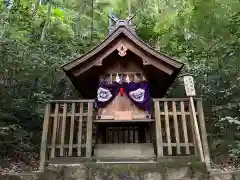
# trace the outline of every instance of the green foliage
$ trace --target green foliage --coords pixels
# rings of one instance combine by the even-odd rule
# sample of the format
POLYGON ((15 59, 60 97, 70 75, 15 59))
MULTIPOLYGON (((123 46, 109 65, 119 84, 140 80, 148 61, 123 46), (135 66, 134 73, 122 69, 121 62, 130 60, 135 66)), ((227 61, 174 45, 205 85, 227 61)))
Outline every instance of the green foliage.
MULTIPOLYGON (((158 0, 132 0, 130 9, 126 0, 102 0, 90 1, 82 0, 78 1, 74 0, 68 1, 54 0, 49 8, 49 1, 42 1, 41 5, 38 0, 15 0, 10 11, 1 0, 0 5, 1 14, 0 19, 0 28, 1 34, 0 43, 0 147, 2 156, 11 156, 11 152, 7 149, 38 152, 43 118, 44 102, 50 99, 57 99, 70 98, 77 95, 68 79, 64 75, 60 67, 64 63, 90 49, 93 45, 97 44, 106 37, 108 22, 107 15, 110 7, 118 17, 125 18, 131 10, 136 16, 133 22, 136 27, 138 35, 156 49, 166 53, 186 63, 186 68, 182 71, 193 73, 195 77, 198 95, 204 98, 204 106, 213 156, 222 153, 226 158, 230 156, 235 159, 239 157, 240 87, 240 33, 239 24, 240 10, 239 0, 199 0, 195 1, 189 0, 168 1, 158 0)), ((178 86, 178 81, 172 89, 174 95, 183 96, 183 89, 178 86)))
POLYGON ((239 117, 232 117, 226 116, 228 117, 221 118, 215 125, 215 127, 218 133, 214 134, 216 141, 215 140, 212 144, 213 147, 214 145, 214 149, 218 149, 218 151, 219 155, 224 156, 224 154, 226 156, 227 155, 223 152, 227 150, 230 153, 226 154, 231 158, 235 160, 238 160, 238 158, 240 155, 240 121, 239 117))

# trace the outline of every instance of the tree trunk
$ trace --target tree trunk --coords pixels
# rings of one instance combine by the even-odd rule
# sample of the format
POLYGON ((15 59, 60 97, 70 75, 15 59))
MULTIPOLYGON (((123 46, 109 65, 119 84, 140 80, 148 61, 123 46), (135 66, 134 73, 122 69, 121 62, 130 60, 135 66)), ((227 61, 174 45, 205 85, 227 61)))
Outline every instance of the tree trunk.
POLYGON ((33 14, 32 12, 32 17, 35 17, 36 14, 40 3, 42 1, 40 0, 36 0, 34 5, 33 14))
POLYGON ((130 17, 131 13, 131 0, 128 0, 128 14, 130 17))
POLYGON ((50 22, 51 15, 52 5, 52 1, 54 0, 49 0, 48 7, 48 11, 47 18, 45 22, 44 27, 43 27, 41 36, 40 41, 43 41, 45 38, 45 36, 49 22, 50 22))

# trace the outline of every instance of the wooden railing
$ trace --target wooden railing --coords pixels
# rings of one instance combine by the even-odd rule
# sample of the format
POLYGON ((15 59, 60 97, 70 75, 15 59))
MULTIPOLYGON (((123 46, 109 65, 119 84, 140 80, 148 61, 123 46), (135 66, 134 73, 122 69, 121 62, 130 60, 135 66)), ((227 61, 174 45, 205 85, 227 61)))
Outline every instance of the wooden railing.
POLYGON ((154 99, 155 122, 156 134, 157 157, 160 158, 163 156, 173 156, 194 155, 198 155, 199 151, 196 141, 196 134, 193 121, 193 117, 196 113, 199 127, 200 127, 201 142, 203 147, 204 157, 206 163, 209 164, 210 162, 205 123, 201 99, 194 99, 194 103, 197 111, 193 113, 190 103, 189 98, 172 98, 168 99, 164 98, 162 99, 154 99))
POLYGON ((150 119, 146 119, 146 120, 116 120, 107 120, 102 123, 101 120, 96 120, 95 123, 97 131, 97 135, 96 142, 98 144, 123 144, 128 143, 132 144, 137 143, 154 143, 154 120, 150 119))
POLYGON ((42 140, 40 156, 40 164, 39 169, 42 170, 44 169, 45 161, 49 159, 57 157, 70 156, 91 158, 92 148, 92 131, 93 109, 93 100, 60 100, 58 101, 51 101, 46 105, 42 137, 42 140))
MULTIPOLYGON (((201 145, 201 149, 204 153, 204 160, 208 166, 210 161, 205 124, 201 99, 194 99, 196 110, 193 114, 190 104, 189 98, 177 98, 167 99, 154 99, 154 109, 153 109, 155 116, 150 125, 155 128, 155 132, 150 128, 152 132, 146 132, 146 127, 143 128, 138 122, 133 123, 133 127, 129 129, 121 125, 119 131, 115 129, 106 129, 107 131, 112 130, 110 134, 115 135, 118 137, 114 139, 115 136, 106 136, 106 143, 141 143, 142 141, 156 144, 156 155, 158 159, 165 156, 182 156, 199 155, 200 150, 198 145, 196 129, 193 122, 193 115, 197 115, 201 145), (130 138, 131 132, 134 132, 130 138), (138 129, 132 128, 136 126, 138 129)), ((93 121, 94 117, 93 100, 62 100, 58 101, 50 101, 46 106, 42 136, 42 140, 40 156, 40 170, 43 170, 46 161, 54 159, 58 157, 77 157, 90 159, 92 155, 92 149, 95 140, 100 138, 95 138, 97 131, 93 128, 98 126, 93 121)), ((103 132, 101 128, 101 134, 103 132)))

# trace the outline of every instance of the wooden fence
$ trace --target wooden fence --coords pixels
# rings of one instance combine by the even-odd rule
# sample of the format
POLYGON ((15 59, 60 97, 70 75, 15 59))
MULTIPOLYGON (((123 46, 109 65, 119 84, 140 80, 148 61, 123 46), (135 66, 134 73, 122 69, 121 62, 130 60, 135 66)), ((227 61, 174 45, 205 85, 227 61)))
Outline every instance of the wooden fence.
MULTIPOLYGON (((189 98, 172 98, 168 99, 162 98, 164 99, 154 99, 154 104, 156 127, 156 139, 157 153, 157 157, 177 155, 183 156, 184 155, 197 155, 199 151, 196 142, 196 135, 193 124, 193 112, 191 112, 190 103, 189 98)), ((209 164, 210 162, 205 123, 201 99, 195 99, 194 101, 196 109, 196 113, 198 122, 200 129, 201 140, 203 147, 205 161, 209 164)))
POLYGON ((97 132, 96 144, 113 144, 134 143, 154 143, 154 120, 150 120, 148 119, 146 120, 138 120, 140 121, 130 120, 126 121, 126 120, 121 121, 115 120, 107 120, 110 121, 106 123, 102 123, 97 120, 95 121, 97 132))
MULTIPOLYGON (((112 127, 107 121, 108 127, 98 128, 98 131, 94 128, 99 127, 98 122, 92 123, 95 115, 93 107, 94 100, 67 100, 51 101, 46 105, 42 137, 42 140, 40 156, 40 170, 43 170, 46 160, 51 160, 60 157, 77 157, 90 159, 92 156, 92 148, 96 142, 95 140, 99 140, 99 137, 105 137, 97 143, 151 143, 156 144, 156 155, 158 159, 164 156, 180 156, 199 155, 199 149, 196 142, 196 135, 193 124, 193 112, 192 112, 189 104, 190 102, 188 98, 173 99, 154 99, 154 118, 145 120, 145 124, 140 124, 144 122, 131 122, 127 121, 123 122, 118 122, 114 120, 112 127), (100 136, 99 132, 107 134, 104 136, 100 136), (133 125, 123 126, 124 123, 133 125), (93 138, 97 136, 98 138, 93 138)), ((207 165, 210 165, 210 161, 205 124, 201 99, 195 99, 194 101, 196 109, 197 119, 200 129, 201 140, 204 154, 204 159, 207 165)))
POLYGON ((46 160, 51 159, 57 157, 66 157, 70 156, 91 158, 92 149, 92 131, 93 109, 93 100, 73 100, 69 101, 65 100, 61 100, 59 101, 51 101, 46 105, 42 137, 42 140, 40 156, 40 165, 39 169, 42 170, 44 167, 46 160))

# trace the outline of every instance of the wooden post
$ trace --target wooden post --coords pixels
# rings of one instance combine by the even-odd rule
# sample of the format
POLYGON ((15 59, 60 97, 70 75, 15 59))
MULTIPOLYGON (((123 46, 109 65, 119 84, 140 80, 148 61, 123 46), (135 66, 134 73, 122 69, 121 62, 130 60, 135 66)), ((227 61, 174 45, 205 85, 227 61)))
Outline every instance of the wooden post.
POLYGON ((77 155, 80 156, 81 156, 82 152, 81 154, 82 144, 82 132, 83 118, 83 103, 80 103, 80 111, 78 129, 78 148, 77 155))
POLYGON ((193 96, 196 96, 196 94, 195 90, 193 77, 190 75, 186 75, 188 76, 184 76, 184 82, 186 94, 190 99, 190 108, 193 117, 193 121, 195 130, 196 138, 197 143, 200 155, 201 161, 204 162, 204 158, 202 144, 199 129, 197 119, 195 107, 193 99, 193 96))
POLYGON ((196 135, 196 134, 194 126, 193 118, 193 114, 190 108, 191 107, 190 100, 188 105, 189 105, 190 120, 191 126, 190 125, 191 128, 193 141, 194 153, 196 155, 197 155, 199 151, 198 150, 197 142, 196 141, 196 137, 195 139, 196 135))
POLYGON ((64 154, 64 150, 65 136, 66 123, 67 111, 67 103, 64 103, 63 110, 63 115, 62 124, 61 135, 61 139, 60 152, 60 156, 63 156, 64 154))
POLYGON ((184 136, 184 142, 186 149, 186 154, 190 154, 189 144, 188 135, 186 120, 186 114, 184 106, 184 101, 182 101, 180 102, 181 114, 182 125, 184 136))
POLYGON ((207 168, 211 168, 210 161, 210 156, 208 144, 206 128, 205 123, 204 115, 203 113, 202 100, 198 100, 197 103, 197 108, 200 124, 201 135, 202 139, 204 154, 206 164, 207 168))
POLYGON ((167 136, 167 143, 168 151, 168 155, 172 155, 172 151, 171 140, 170 128, 169 121, 168 106, 168 102, 166 100, 164 103, 164 108, 165 120, 165 124, 167 136))
POLYGON ((87 125, 87 134, 86 149, 86 156, 87 158, 91 158, 92 152, 92 129, 93 113, 93 104, 92 102, 88 102, 88 110, 87 125))
POLYGON ((53 131, 52 140, 52 144, 51 153, 50 157, 53 158, 55 157, 56 139, 57 127, 58 119, 59 105, 57 102, 55 105, 54 121, 53 131))
POLYGON ((178 122, 176 108, 176 103, 174 100, 172 103, 173 114, 174 124, 175 135, 176 141, 177 150, 177 154, 181 154, 180 144, 179 131, 178 122))
POLYGON ((74 128, 75 114, 75 103, 72 103, 72 109, 71 120, 70 131, 69 146, 69 150, 68 155, 71 156, 72 156, 73 146, 73 138, 74 128))
POLYGON ((160 109, 159 105, 159 101, 155 100, 157 101, 154 101, 155 111, 155 126, 156 140, 157 154, 157 158, 159 158, 163 156, 163 145, 162 136, 161 121, 160 109))
POLYGON ((190 97, 190 101, 191 109, 192 112, 194 125, 196 137, 197 143, 199 150, 201 161, 204 162, 204 158, 202 144, 199 130, 199 126, 198 125, 196 113, 194 104, 193 97, 190 97))
POLYGON ((44 124, 43 125, 42 139, 41 143, 40 158, 39 170, 42 171, 44 171, 44 169, 46 158, 47 142, 48 127, 49 121, 50 108, 50 104, 48 103, 45 108, 44 124))

